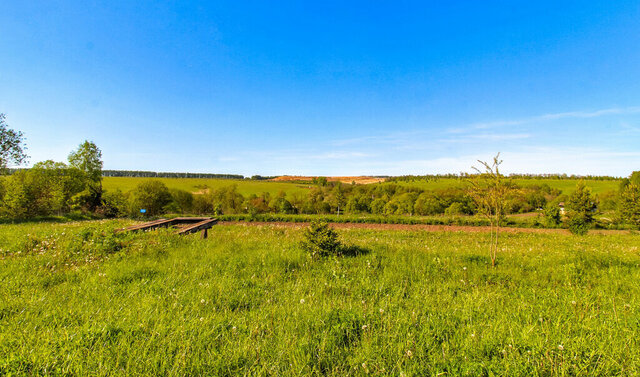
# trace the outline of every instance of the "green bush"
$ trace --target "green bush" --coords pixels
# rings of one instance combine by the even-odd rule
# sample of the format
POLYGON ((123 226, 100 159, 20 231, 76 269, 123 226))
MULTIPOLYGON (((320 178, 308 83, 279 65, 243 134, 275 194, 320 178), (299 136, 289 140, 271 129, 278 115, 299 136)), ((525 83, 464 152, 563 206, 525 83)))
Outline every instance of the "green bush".
POLYGON ((139 216, 141 208, 145 210, 145 216, 151 216, 165 213, 165 206, 171 203, 172 199, 171 193, 167 187, 163 182, 156 180, 148 180, 142 182, 132 191, 131 206, 131 214, 134 216, 139 216))
POLYGON ((640 184, 629 183, 624 190, 622 190, 620 195, 619 212, 624 221, 640 229, 640 184))
POLYGON ((461 215, 465 213, 463 204, 458 202, 453 202, 445 211, 445 215, 461 215))
POLYGON ((106 217, 114 217, 123 216, 127 214, 128 210, 128 199, 126 195, 119 190, 113 191, 106 191, 102 194, 103 204, 99 211, 103 215, 106 217))
POLYGON ((341 245, 338 239, 338 235, 336 231, 329 227, 328 223, 314 220, 304 232, 304 239, 301 244, 302 248, 314 257, 322 257, 336 255, 340 254, 341 245))
POLYGON ((577 185, 575 190, 569 197, 567 205, 567 222, 571 233, 578 235, 585 235, 589 229, 594 220, 593 214, 597 206, 595 198, 592 194, 591 190, 582 180, 577 185))
POLYGON ((548 227, 557 227, 561 222, 561 212, 558 203, 550 202, 545 206, 544 211, 545 222, 548 227))
POLYGON ((568 228, 570 232, 576 235, 586 235, 591 225, 590 225, 592 221, 589 220, 584 217, 579 216, 575 216, 568 219, 567 224, 568 222, 568 228))

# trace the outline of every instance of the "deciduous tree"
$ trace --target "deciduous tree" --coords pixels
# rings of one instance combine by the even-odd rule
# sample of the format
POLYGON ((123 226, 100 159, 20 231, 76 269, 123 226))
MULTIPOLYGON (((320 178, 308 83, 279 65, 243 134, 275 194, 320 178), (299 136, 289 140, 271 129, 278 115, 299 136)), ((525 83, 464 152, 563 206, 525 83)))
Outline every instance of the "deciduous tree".
POLYGON ((26 148, 24 143, 25 139, 22 132, 11 129, 6 122, 6 116, 4 113, 0 113, 0 173, 4 170, 11 164, 19 165, 25 162, 28 157, 25 152, 26 148))
POLYGON ((149 180, 141 183, 132 191, 132 214, 136 215, 140 213, 140 210, 145 210, 145 215, 155 215, 164 213, 165 207, 173 200, 170 192, 166 185, 160 181, 156 180, 149 180))
POLYGON ((85 140, 79 147, 68 156, 70 166, 82 171, 85 176, 87 185, 87 191, 81 194, 76 200, 80 206, 88 206, 88 209, 93 211, 102 204, 102 168, 103 166, 101 150, 92 142, 85 140))

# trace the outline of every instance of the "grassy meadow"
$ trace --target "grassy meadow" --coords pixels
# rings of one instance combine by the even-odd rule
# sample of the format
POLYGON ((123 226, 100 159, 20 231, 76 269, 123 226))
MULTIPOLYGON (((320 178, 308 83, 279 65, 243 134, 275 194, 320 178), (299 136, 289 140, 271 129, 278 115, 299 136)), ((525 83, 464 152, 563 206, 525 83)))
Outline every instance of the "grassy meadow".
MULTIPOLYGON (((266 181, 194 178, 155 178, 133 177, 103 177, 103 187, 107 190, 114 190, 118 189, 124 192, 132 190, 141 182, 151 179, 158 179, 170 188, 180 189, 194 193, 201 192, 202 188, 206 186, 213 189, 237 184, 238 192, 246 196, 253 194, 259 195, 266 191, 274 195, 282 191, 290 195, 296 193, 306 193, 312 184, 266 181)), ((400 185, 417 187, 428 190, 444 189, 454 187, 463 187, 465 184, 463 180, 452 178, 441 178, 436 180, 420 180, 408 182, 393 182, 400 185)), ((515 183, 523 186, 547 184, 551 187, 560 189, 565 194, 572 193, 579 180, 573 179, 562 180, 558 179, 513 179, 515 183)), ((587 180, 586 183, 592 190, 595 195, 610 190, 617 190, 620 182, 616 180, 587 180)))
MULTIPOLYGON (((574 191, 577 184, 580 180, 576 179, 545 179, 539 178, 525 179, 515 178, 511 180, 516 184, 525 187, 533 185, 540 185, 547 184, 552 188, 561 189, 563 194, 569 194, 574 191)), ((409 186, 417 186, 424 189, 439 189, 453 187, 462 187, 465 185, 464 180, 452 178, 442 178, 435 180, 421 180, 409 182, 398 182, 398 184, 409 186)), ((611 190, 618 190, 620 182, 620 180, 585 180, 586 185, 591 188, 592 192, 596 194, 611 190)))
POLYGON ((170 189, 179 189, 194 193, 200 193, 205 186, 211 189, 216 189, 233 185, 236 185, 239 193, 245 196, 253 194, 259 195, 265 192, 275 195, 282 191, 291 194, 298 192, 306 193, 310 185, 296 183, 250 180, 217 179, 197 178, 157 178, 135 177, 103 177, 103 187, 107 190, 120 190, 124 192, 132 190, 141 182, 152 179, 161 181, 170 189))
POLYGON ((33 223, 0 226, 0 375, 279 375, 511 375, 636 375, 640 373, 640 240, 639 234, 593 234, 582 238, 563 234, 510 233, 503 236, 497 268, 492 269, 485 251, 488 234, 450 232, 341 230, 342 241, 360 251, 358 255, 312 260, 299 248, 302 229, 271 226, 219 225, 212 228, 206 241, 196 235, 179 237, 166 230, 133 234, 112 232, 129 221, 96 221, 61 224, 33 223))

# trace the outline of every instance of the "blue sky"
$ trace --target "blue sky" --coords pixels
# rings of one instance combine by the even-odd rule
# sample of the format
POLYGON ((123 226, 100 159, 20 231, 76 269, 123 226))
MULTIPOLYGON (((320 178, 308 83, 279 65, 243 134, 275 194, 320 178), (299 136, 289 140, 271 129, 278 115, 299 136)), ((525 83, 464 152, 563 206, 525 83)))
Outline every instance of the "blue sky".
POLYGON ((68 153, 85 139, 93 140, 103 151, 105 168, 251 174, 388 175, 468 172, 477 159, 487 160, 501 151, 506 172, 628 175, 640 167, 640 4, 636 1, 506 1, 396 2, 366 1, 279 2, 15 1, 3 3, 0 17, 0 112, 6 113, 9 125, 26 133, 31 163, 48 159, 65 160, 68 153))

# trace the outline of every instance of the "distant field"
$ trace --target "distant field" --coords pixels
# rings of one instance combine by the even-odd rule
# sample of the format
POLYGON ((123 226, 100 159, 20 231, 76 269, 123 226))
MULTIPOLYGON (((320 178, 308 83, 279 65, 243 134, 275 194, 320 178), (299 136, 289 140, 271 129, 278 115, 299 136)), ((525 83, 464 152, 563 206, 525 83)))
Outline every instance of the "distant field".
MULTIPOLYGON (((170 188, 176 188, 196 193, 201 191, 205 185, 213 189, 237 184, 238 191, 244 195, 267 193, 276 194, 280 191, 284 191, 288 194, 299 192, 305 193, 312 184, 305 184, 275 181, 232 180, 224 179, 182 178, 142 178, 120 177, 104 177, 103 182, 104 188, 108 190, 119 189, 126 192, 132 189, 142 181, 152 179, 157 179, 163 182, 170 188)), ((452 178, 444 178, 430 181, 395 182, 404 186, 416 186, 426 189, 438 189, 452 187, 461 187, 465 184, 463 180, 452 178)), ((579 180, 535 179, 516 179, 515 182, 524 186, 538 184, 547 184, 553 188, 561 189, 565 194, 572 192, 579 180)), ((610 190, 617 190, 620 180, 608 181, 586 180, 587 184, 596 194, 610 190)), ((370 183, 374 184, 386 184, 384 183, 370 183)))
POLYGON ((131 222, 103 221, 81 223, 0 225, 0 375, 47 375, 224 376, 247 375, 283 376, 320 375, 467 376, 640 375, 640 237, 636 234, 572 236, 564 234, 504 233, 496 269, 491 267, 486 251, 488 234, 453 232, 385 231, 361 229, 339 230, 344 243, 361 248, 358 256, 313 260, 299 247, 302 229, 273 226, 214 225, 205 241, 194 235, 180 238, 166 230, 133 234, 111 232, 131 222))
MULTIPOLYGON (((369 184, 383 182, 385 181, 385 178, 374 177, 370 176, 335 176, 331 177, 326 177, 328 181, 336 182, 340 182, 348 184, 354 183, 359 184, 369 184)), ((281 182, 302 181, 306 181, 311 182, 316 177, 308 176, 280 176, 275 178, 271 179, 271 181, 281 182)))
MULTIPOLYGON (((560 180, 558 179, 514 179, 513 181, 521 186, 538 185, 546 184, 553 188, 561 189, 564 194, 572 192, 579 180, 575 179, 560 180)), ((461 187, 466 184, 463 180, 452 178, 442 178, 440 179, 427 181, 397 182, 398 184, 408 186, 417 186, 426 189, 437 189, 453 187, 461 187)), ((596 180, 585 180, 586 183, 596 194, 610 190, 617 190, 620 183, 619 180, 602 181, 596 180)))
POLYGON ((118 177, 103 177, 103 187, 107 190, 114 190, 119 189, 124 192, 128 191, 134 188, 141 182, 152 179, 160 181, 164 183, 170 188, 180 189, 194 193, 200 192, 204 186, 213 189, 234 185, 237 185, 238 192, 245 196, 253 194, 259 195, 264 192, 268 192, 273 195, 281 191, 284 191, 289 194, 297 192, 307 192, 309 185, 281 182, 264 181, 242 180, 216 179, 194 178, 152 178, 118 177))

